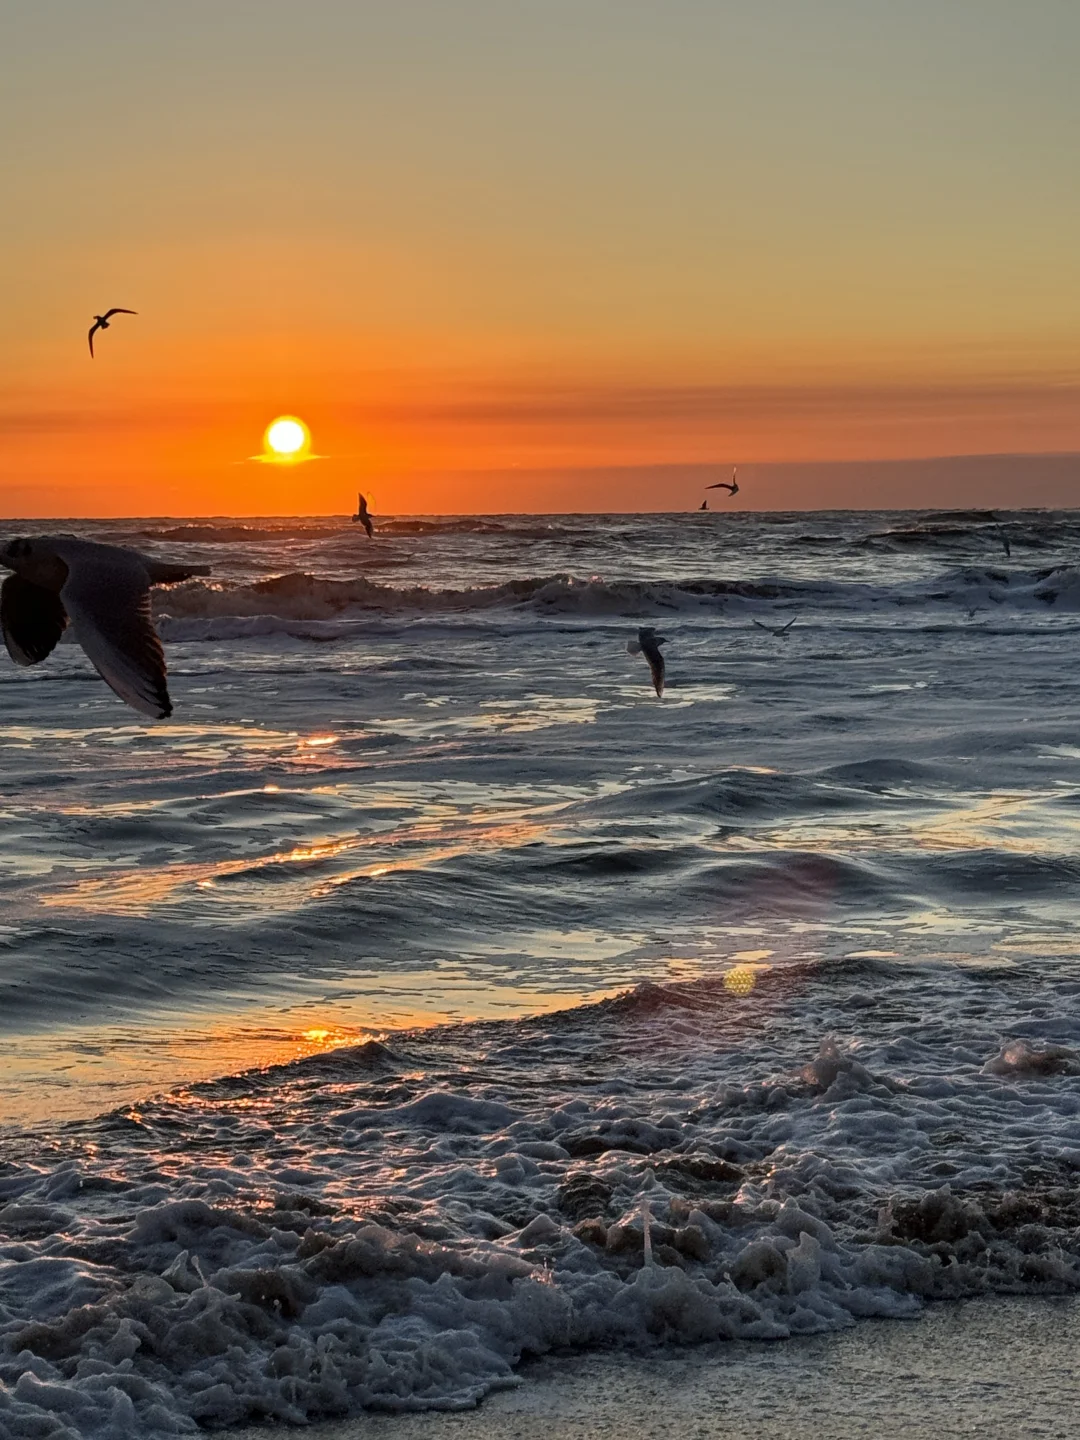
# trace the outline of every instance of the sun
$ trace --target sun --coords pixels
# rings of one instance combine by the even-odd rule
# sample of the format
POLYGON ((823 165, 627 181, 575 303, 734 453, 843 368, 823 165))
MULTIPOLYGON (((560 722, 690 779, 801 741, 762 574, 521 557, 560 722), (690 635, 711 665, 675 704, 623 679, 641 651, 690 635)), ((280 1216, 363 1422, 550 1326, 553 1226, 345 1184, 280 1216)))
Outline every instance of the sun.
POLYGON ((271 422, 264 433, 265 459, 282 463, 297 462, 308 458, 311 444, 310 431, 304 422, 295 416, 280 416, 271 422))

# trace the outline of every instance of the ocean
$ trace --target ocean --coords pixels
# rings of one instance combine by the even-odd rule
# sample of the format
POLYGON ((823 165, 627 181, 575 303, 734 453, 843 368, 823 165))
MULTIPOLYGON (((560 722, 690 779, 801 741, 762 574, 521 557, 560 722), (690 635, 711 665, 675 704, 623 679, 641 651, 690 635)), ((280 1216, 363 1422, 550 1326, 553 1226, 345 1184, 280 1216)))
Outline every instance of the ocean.
POLYGON ((7 522, 7 535, 66 531, 212 567, 212 576, 154 592, 176 714, 148 724, 117 700, 73 642, 30 671, 0 666, 0 1436, 116 1440, 264 1420, 299 1422, 361 1411, 464 1407, 515 1381, 521 1359, 563 1350, 790 1337, 918 1312, 933 1298, 1080 1290, 1080 663, 1080 511, 718 513, 381 520, 374 542, 344 519, 7 522), (667 689, 658 700, 643 659, 626 651, 641 624, 666 635, 667 689))

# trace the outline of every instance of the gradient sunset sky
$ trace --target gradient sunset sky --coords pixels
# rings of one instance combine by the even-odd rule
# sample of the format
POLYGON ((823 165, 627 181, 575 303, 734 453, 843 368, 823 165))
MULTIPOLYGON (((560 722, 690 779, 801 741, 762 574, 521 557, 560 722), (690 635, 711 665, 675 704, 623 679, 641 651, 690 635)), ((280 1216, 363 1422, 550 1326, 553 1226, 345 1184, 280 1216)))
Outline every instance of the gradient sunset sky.
MULTIPOLYGON (((3 178, 0 510, 9 515, 342 513, 362 485, 381 512, 678 507, 699 495, 700 479, 634 485, 619 468, 1080 450, 1080 5, 1074 0, 308 0, 21 0, 0 11, 0 154, 3 178), (256 463, 265 425, 280 412, 304 417, 319 459, 289 467, 256 463), (114 304, 138 310, 98 337, 93 362, 85 341, 92 314, 114 304)), ((831 503, 827 466, 810 485, 777 477, 741 502, 808 506, 831 503)), ((1058 490, 1028 503, 1080 503, 1079 471, 1056 468, 1058 490)), ((896 503, 868 484, 864 504, 896 503)))

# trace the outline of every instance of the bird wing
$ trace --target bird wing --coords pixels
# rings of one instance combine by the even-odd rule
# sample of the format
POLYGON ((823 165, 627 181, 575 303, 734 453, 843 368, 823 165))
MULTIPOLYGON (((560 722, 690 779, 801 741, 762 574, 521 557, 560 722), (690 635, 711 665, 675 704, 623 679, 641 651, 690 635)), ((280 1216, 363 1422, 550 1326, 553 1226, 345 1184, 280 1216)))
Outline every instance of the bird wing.
POLYGON ((138 312, 120 307, 113 307, 106 311, 104 316, 102 318, 107 319, 118 313, 137 314, 138 312))
POLYGON ((659 648, 659 644, 664 643, 664 637, 656 636, 651 627, 647 630, 639 630, 639 639, 642 650, 649 666, 653 684, 658 697, 662 697, 664 685, 665 665, 664 658, 659 648))
POLYGON ((739 488, 738 483, 733 481, 730 486, 730 492, 732 496, 733 496, 739 492, 739 488))
POLYGON ((752 623, 756 626, 770 633, 775 633, 771 627, 761 622, 755 618, 751 616, 752 623))
POLYGON ((0 623, 9 655, 16 664, 26 667, 43 661, 55 647, 68 623, 68 618, 60 599, 54 592, 28 582, 17 574, 6 576, 0 590, 0 623))
POLYGON ((779 629, 777 633, 782 634, 786 633, 794 624, 798 616, 793 616, 790 620, 779 629))
POLYGON ((371 520, 365 511, 362 517, 362 523, 370 540, 373 536, 373 525, 371 520))
POLYGON ((172 707, 167 688, 164 652, 152 623, 149 592, 149 576, 137 557, 120 553, 106 557, 89 556, 73 548, 69 557, 61 544, 55 549, 68 566, 68 578, 59 595, 71 620, 80 645, 107 684, 130 706, 153 719, 171 715, 172 707))
POLYGON ((96 322, 90 329, 88 335, 88 339, 91 358, 94 358, 93 337, 96 331, 100 328, 99 324, 96 322))

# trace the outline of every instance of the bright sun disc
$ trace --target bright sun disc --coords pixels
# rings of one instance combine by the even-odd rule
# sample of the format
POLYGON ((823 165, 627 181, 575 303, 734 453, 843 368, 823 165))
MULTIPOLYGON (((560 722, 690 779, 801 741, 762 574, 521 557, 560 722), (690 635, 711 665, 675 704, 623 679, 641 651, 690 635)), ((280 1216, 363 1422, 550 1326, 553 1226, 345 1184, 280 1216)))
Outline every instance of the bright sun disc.
POLYGON ((286 416, 275 419, 268 427, 264 437, 265 448, 273 455, 283 458, 298 458, 307 448, 310 442, 309 432, 304 423, 295 417, 286 416))

